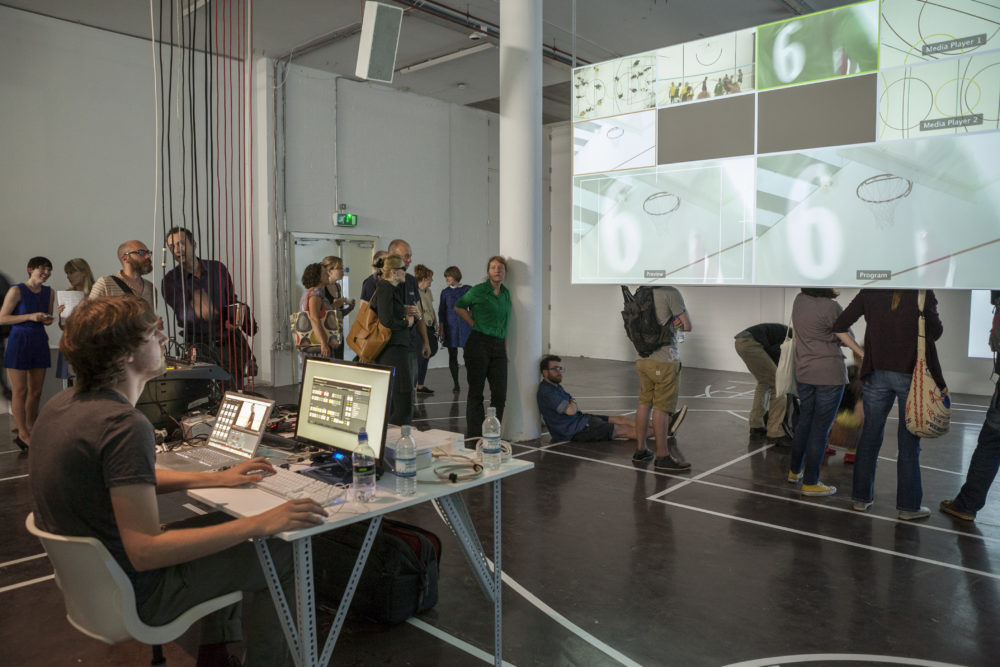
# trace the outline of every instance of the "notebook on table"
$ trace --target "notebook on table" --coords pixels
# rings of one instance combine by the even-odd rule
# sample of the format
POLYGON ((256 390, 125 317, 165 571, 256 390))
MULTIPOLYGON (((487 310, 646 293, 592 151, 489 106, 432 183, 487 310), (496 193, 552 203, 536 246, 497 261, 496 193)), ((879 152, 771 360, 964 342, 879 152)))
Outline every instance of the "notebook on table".
POLYGON ((177 470, 193 470, 210 471, 232 466, 255 456, 274 404, 274 400, 227 391, 220 404, 214 425, 204 445, 158 456, 157 465, 177 470))

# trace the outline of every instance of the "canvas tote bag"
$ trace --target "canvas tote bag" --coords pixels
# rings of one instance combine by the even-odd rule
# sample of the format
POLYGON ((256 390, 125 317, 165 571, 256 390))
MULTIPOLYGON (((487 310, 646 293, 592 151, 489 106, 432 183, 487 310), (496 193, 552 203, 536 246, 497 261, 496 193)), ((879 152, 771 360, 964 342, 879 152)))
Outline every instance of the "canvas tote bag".
POLYGON ((950 397, 947 387, 938 387, 928 367, 926 356, 925 320, 924 311, 926 290, 920 290, 918 296, 918 325, 917 358, 905 407, 905 424, 908 431, 921 438, 936 438, 948 432, 950 425, 950 397))
POLYGON ((795 374, 794 360, 795 342, 792 332, 792 321, 790 316, 785 340, 780 344, 780 352, 775 381, 776 387, 776 398, 780 400, 789 395, 798 396, 795 374))

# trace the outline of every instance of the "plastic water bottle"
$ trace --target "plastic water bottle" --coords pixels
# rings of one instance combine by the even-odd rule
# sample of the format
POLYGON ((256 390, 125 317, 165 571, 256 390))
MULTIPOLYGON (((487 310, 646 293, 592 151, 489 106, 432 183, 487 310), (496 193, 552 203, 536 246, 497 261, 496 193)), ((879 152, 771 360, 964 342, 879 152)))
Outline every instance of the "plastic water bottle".
POLYGON ((354 490, 355 500, 359 502, 369 502, 375 498, 376 492, 376 481, 375 458, 373 451, 368 443, 368 435, 363 427, 358 434, 358 448, 352 453, 353 476, 352 486, 354 490))
POLYGON ((686 334, 683 329, 682 324, 679 317, 675 317, 672 322, 674 327, 675 341, 677 344, 682 343, 686 341, 686 334))
POLYGON ((411 427, 404 424, 401 428, 401 436, 395 445, 395 461, 396 491, 397 495, 405 497, 415 495, 417 482, 416 478, 417 470, 416 456, 417 454, 415 442, 411 435, 411 427))
POLYGON ((485 470, 488 471, 496 470, 500 467, 502 455, 500 436, 501 426, 499 421, 496 416, 496 410, 494 406, 487 409, 487 416, 482 425, 482 436, 483 440, 482 451, 482 462, 485 470))

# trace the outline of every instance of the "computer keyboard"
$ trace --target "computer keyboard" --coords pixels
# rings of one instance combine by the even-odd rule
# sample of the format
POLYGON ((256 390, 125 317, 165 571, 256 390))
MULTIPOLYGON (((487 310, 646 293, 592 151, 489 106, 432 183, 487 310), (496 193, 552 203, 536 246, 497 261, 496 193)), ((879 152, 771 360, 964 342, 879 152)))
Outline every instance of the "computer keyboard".
POLYGON ((257 488, 287 499, 302 498, 310 498, 322 505, 329 505, 339 502, 346 501, 348 497, 345 488, 306 476, 286 469, 276 468, 274 474, 265 476, 261 481, 254 484, 257 488))
POLYGON ((195 448, 186 450, 177 450, 176 453, 180 456, 195 461, 199 462, 211 468, 220 468, 224 466, 228 466, 234 464, 234 458, 230 455, 223 453, 205 446, 195 448))

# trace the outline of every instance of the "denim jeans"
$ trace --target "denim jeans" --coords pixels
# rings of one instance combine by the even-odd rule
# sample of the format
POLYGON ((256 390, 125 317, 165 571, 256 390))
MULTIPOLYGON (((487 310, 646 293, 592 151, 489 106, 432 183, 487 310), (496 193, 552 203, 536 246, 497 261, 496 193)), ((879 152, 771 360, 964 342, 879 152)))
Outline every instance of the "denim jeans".
POLYGON ((987 494, 1000 466, 1000 381, 998 381, 988 409, 984 423, 979 435, 978 442, 969 465, 966 481, 954 502, 954 506, 961 511, 976 514, 985 504, 987 494))
POLYGON ((827 440, 844 390, 844 385, 815 385, 799 382, 798 389, 800 404, 800 413, 795 429, 790 462, 790 471, 797 473, 803 470, 803 459, 805 464, 803 480, 803 484, 815 485, 819 483, 820 469, 825 452, 827 440))
POLYGON ((898 417, 897 440, 898 444, 896 509, 904 511, 916 511, 921 507, 922 493, 921 476, 919 463, 920 439, 905 428, 905 406, 912 377, 910 373, 876 370, 865 380, 863 390, 864 424, 857 448, 853 482, 853 500, 870 503, 874 497, 874 483, 878 456, 883 442, 886 421, 894 402, 898 402, 898 417))

